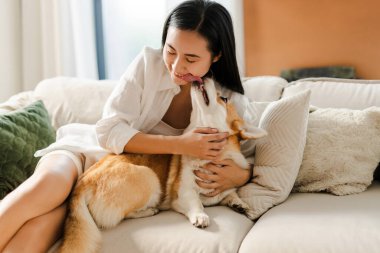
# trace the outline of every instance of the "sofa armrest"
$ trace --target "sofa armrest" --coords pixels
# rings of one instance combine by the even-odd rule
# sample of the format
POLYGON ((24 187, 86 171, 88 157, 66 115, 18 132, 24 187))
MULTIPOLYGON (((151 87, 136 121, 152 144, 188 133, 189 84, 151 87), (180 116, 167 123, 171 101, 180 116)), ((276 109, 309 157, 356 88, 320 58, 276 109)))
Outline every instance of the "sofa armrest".
POLYGON ((25 91, 17 94, 16 94, 3 103, 0 104, 0 114, 2 114, 16 110, 24 107, 36 101, 36 99, 34 96, 34 92, 32 91, 25 91))

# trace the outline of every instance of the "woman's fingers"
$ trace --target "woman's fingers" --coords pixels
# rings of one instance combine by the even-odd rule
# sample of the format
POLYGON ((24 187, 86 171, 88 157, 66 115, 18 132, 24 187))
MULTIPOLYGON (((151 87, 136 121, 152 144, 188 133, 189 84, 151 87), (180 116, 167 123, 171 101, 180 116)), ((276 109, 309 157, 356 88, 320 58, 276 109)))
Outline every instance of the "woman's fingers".
POLYGON ((221 133, 209 134, 205 136, 205 138, 208 142, 217 143, 225 141, 229 134, 227 133, 229 132, 223 132, 221 133))
POLYGON ((209 182, 204 182, 200 180, 197 179, 196 182, 198 185, 199 186, 204 189, 210 189, 214 190, 208 193, 207 193, 202 194, 208 197, 212 197, 215 196, 223 191, 222 186, 215 182, 207 183, 209 182))
POLYGON ((228 132, 219 132, 219 130, 215 128, 205 127, 199 127, 194 130, 194 133, 198 133, 205 134, 205 136, 204 137, 206 141, 211 142, 218 142, 222 141, 229 136, 228 132))
POLYGON ((218 133, 218 129, 214 128, 206 127, 197 127, 194 131, 194 133, 212 134, 218 133))
POLYGON ((219 185, 219 184, 215 182, 206 182, 196 179, 196 183, 202 188, 207 189, 215 189, 220 186, 219 185))
POLYGON ((208 193, 202 194, 208 197, 213 197, 217 195, 222 192, 222 190, 218 188, 215 188, 217 189, 213 189, 215 190, 208 193))
POLYGON ((216 143, 210 143, 210 148, 211 150, 215 150, 219 151, 223 149, 226 143, 226 140, 224 140, 224 141, 216 143))
POLYGON ((213 174, 219 174, 219 170, 222 168, 217 164, 210 162, 203 166, 203 168, 209 171, 213 174))
POLYGON ((209 182, 213 182, 217 181, 218 177, 216 174, 212 174, 203 172, 199 170, 195 170, 194 173, 197 177, 198 177, 203 181, 209 182))

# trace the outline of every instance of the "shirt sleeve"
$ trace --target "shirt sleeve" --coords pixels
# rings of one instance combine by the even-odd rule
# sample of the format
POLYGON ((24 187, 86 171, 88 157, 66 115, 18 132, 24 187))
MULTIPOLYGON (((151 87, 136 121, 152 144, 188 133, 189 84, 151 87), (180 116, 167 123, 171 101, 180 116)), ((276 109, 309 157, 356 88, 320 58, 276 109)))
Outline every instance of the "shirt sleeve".
POLYGON ((124 147, 133 136, 139 132, 136 128, 135 124, 140 116, 141 112, 141 99, 144 82, 144 75, 145 63, 143 53, 140 53, 136 58, 129 66, 127 70, 121 78, 118 84, 114 89, 107 101, 104 107, 103 112, 102 119, 97 122, 96 127, 96 133, 98 142, 101 147, 116 154, 123 153, 124 147))

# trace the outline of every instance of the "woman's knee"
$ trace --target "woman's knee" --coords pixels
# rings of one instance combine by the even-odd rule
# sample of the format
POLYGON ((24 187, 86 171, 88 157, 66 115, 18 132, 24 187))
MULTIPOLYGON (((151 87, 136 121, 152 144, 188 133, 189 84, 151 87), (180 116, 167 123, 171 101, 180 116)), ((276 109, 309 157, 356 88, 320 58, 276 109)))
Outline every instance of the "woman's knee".
POLYGON ((24 205, 28 203, 30 211, 28 215, 32 215, 34 217, 50 211, 61 205, 68 197, 76 181, 78 172, 76 167, 70 158, 57 156, 50 156, 49 159, 44 159, 38 166, 34 174, 16 190, 15 195, 21 196, 19 199, 24 199, 24 205))
POLYGON ((40 180, 42 184, 57 186, 59 185, 67 189, 71 189, 75 182, 78 176, 78 169, 73 161, 68 156, 62 155, 56 154, 58 155, 52 155, 41 161, 37 167, 33 176, 40 180))
POLYGON ((45 252, 58 240, 61 235, 67 210, 67 205, 63 204, 50 212, 32 219, 25 223, 17 233, 8 244, 3 252, 45 252))

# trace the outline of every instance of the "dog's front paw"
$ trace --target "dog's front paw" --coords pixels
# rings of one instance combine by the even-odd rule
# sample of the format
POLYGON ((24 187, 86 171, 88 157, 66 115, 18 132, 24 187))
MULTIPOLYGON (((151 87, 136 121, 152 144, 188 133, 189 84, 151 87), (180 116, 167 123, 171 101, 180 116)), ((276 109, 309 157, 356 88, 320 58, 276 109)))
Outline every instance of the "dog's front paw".
POLYGON ((189 217, 190 221, 195 227, 200 228, 205 228, 209 226, 209 218, 207 214, 203 213, 196 213, 190 216, 189 217))

